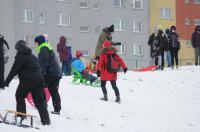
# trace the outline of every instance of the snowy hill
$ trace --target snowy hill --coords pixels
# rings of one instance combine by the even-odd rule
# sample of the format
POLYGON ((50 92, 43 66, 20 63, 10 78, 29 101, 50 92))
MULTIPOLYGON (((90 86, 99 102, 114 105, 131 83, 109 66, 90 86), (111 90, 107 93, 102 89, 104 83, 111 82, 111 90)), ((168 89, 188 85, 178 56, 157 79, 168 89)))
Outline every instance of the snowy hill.
MULTIPOLYGON (((61 115, 54 115, 50 114, 51 122, 51 126, 44 126, 40 125, 40 121, 38 113, 31 105, 27 103, 27 112, 38 116, 33 123, 41 129, 38 130, 30 128, 26 129, 0 123, 0 132, 39 132, 37 131, 46 132, 124 132, 200 132, 200 67, 192 66, 185 67, 181 67, 177 70, 165 69, 164 71, 146 72, 136 72, 130 71, 126 74, 121 73, 118 78, 117 84, 120 91, 122 103, 120 104, 114 102, 115 99, 114 92, 108 82, 107 87, 109 100, 107 103, 98 99, 103 96, 101 89, 83 85, 75 85, 71 83, 72 77, 63 77, 60 83, 60 91, 62 102, 62 108, 61 115)), ((15 110, 15 90, 19 80, 13 80, 10 85, 10 87, 5 90, 0 90, 0 112, 3 116, 5 113, 4 109, 11 109, 15 110)), ((48 110, 52 112, 53 108, 50 100, 48 110)))

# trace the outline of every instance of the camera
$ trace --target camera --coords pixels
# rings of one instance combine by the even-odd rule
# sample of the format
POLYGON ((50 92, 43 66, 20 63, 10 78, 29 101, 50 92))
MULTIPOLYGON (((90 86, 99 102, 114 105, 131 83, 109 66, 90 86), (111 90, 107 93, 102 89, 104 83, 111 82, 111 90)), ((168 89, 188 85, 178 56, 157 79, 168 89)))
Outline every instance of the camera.
POLYGON ((112 46, 120 46, 121 44, 121 42, 112 42, 112 46))

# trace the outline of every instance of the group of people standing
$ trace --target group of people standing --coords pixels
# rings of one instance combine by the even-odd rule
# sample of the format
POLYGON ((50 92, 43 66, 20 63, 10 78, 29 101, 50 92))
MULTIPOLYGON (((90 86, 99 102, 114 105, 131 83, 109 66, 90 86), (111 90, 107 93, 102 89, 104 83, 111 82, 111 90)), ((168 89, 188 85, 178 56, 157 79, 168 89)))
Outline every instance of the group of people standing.
MULTIPOLYGON (((175 65, 177 69, 179 65, 179 59, 178 55, 181 47, 179 34, 176 32, 176 28, 175 26, 171 26, 169 30, 168 28, 164 31, 157 26, 156 28, 155 26, 154 32, 150 35, 149 39, 148 44, 150 47, 151 58, 153 59, 155 67, 156 66, 158 66, 158 69, 164 70, 165 61, 165 59, 167 63, 166 63, 169 68, 170 66, 173 70, 174 69, 175 65)), ((195 59, 195 65, 200 65, 200 25, 197 25, 195 28, 194 32, 192 33, 191 42, 193 49, 194 47, 195 59)))
POLYGON ((158 66, 158 70, 159 69, 163 70, 164 68, 165 61, 165 57, 166 55, 167 65, 167 66, 172 68, 173 70, 175 65, 176 67, 177 69, 179 64, 178 59, 178 53, 180 49, 180 39, 178 33, 176 32, 176 28, 175 26, 171 26, 170 29, 166 29, 165 32, 157 27, 155 28, 153 33, 151 35, 149 39, 148 44, 150 46, 151 52, 151 56, 154 62, 155 66, 158 66), (174 63, 175 60, 175 64, 174 63))

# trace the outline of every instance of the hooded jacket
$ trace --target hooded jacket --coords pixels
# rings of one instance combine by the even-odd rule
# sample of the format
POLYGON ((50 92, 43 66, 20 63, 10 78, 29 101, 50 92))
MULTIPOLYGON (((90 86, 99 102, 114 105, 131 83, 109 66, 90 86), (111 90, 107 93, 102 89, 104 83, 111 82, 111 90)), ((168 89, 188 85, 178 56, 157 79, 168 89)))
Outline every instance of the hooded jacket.
POLYGON ((108 54, 113 55, 111 54, 116 54, 117 60, 119 60, 119 62, 123 69, 127 68, 126 67, 125 63, 124 62, 120 56, 116 53, 116 49, 115 48, 111 46, 112 47, 107 47, 102 49, 100 53, 101 53, 97 66, 97 70, 99 70, 101 75, 100 78, 100 80, 107 80, 105 81, 117 80, 117 72, 115 73, 110 73, 107 69, 108 61, 107 56, 108 54))
POLYGON ((8 84, 9 84, 12 79, 18 74, 18 76, 20 81, 25 80, 37 80, 44 79, 41 73, 37 57, 34 55, 32 53, 31 49, 27 47, 26 47, 22 50, 20 50, 18 51, 16 57, 15 55, 15 60, 10 72, 7 78, 6 79, 5 83, 8 84))
POLYGON ((61 68, 60 68, 54 52, 52 48, 49 43, 47 43, 44 37, 45 36, 40 35, 36 37, 34 41, 38 43, 39 46, 37 47, 38 53, 39 62, 42 73, 48 76, 51 76, 62 77, 62 75, 61 68))
POLYGON ((66 45, 66 38, 63 36, 61 36, 60 39, 60 41, 57 45, 57 52, 59 53, 59 57, 61 62, 69 60, 68 59, 68 51, 67 53, 68 49, 66 45))
POLYGON ((195 32, 193 32, 191 41, 192 43, 193 48, 200 47, 200 33, 197 32, 197 29, 200 28, 199 24, 195 29, 195 32))

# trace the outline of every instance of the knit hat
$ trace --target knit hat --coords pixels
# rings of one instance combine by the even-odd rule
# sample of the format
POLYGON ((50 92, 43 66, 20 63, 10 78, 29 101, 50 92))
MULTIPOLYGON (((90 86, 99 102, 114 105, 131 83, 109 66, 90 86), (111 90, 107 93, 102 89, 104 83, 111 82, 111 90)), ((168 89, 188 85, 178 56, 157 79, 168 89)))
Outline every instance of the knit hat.
POLYGON ((80 58, 80 57, 84 55, 81 53, 82 52, 77 50, 76 53, 76 58, 80 58))
POLYGON ((16 42, 18 43, 15 44, 15 49, 17 50, 21 50, 26 48, 26 44, 27 44, 24 40, 20 40, 16 42))
POLYGON ((109 33, 114 32, 114 25, 111 25, 111 26, 107 28, 108 32, 111 32, 109 33))
POLYGON ((112 45, 110 41, 106 40, 105 42, 104 40, 103 47, 104 48, 112 47, 110 46, 112 45))
POLYGON ((34 42, 37 42, 39 45, 45 42, 46 42, 46 40, 44 36, 42 35, 38 35, 40 36, 35 37, 34 42))

